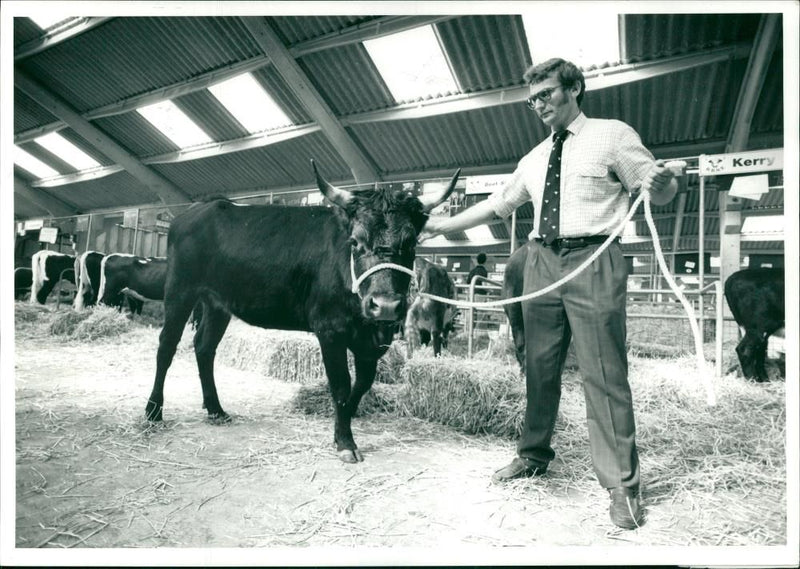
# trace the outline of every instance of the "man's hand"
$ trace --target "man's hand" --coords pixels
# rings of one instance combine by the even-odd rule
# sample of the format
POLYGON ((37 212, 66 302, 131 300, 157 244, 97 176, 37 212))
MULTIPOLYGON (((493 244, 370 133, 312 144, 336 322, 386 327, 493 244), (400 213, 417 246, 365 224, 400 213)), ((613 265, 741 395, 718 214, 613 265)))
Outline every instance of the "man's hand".
POLYGON ((663 160, 656 160, 650 170, 642 181, 641 190, 650 192, 650 198, 652 203, 656 205, 664 205, 670 202, 674 197, 677 190, 677 182, 674 181, 674 171, 666 166, 663 160))
POLYGON ((418 243, 421 243, 442 233, 439 228, 441 221, 448 218, 430 217, 423 227, 423 229, 418 236, 418 243))

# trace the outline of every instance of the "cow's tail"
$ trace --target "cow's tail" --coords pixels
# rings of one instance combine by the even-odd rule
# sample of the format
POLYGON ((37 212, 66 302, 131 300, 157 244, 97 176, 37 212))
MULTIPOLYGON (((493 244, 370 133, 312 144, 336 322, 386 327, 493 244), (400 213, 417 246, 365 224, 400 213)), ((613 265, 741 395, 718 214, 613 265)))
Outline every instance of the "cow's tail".
POLYGON ((97 301, 99 305, 104 295, 106 283, 106 278, 105 273, 106 263, 108 259, 111 255, 107 255, 102 258, 100 269, 100 279, 99 288, 97 296, 97 301))
POLYGON ((78 288, 75 298, 74 309, 80 311, 85 307, 85 296, 91 289, 91 284, 87 268, 86 261, 90 251, 86 251, 77 257, 75 263, 75 276, 78 288))
POLYGON ((33 255, 31 264, 32 274, 32 278, 31 293, 29 301, 31 304, 35 304, 39 301, 37 299, 38 293, 42 288, 44 280, 47 280, 46 271, 46 251, 39 251, 33 255))

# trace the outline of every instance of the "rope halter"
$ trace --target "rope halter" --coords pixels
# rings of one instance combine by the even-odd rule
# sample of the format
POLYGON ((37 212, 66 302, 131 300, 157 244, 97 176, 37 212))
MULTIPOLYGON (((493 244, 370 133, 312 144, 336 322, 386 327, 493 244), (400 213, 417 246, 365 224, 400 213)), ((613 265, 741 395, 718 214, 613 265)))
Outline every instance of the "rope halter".
POLYGON ((350 261, 350 266, 352 285, 351 292, 358 295, 360 299, 362 297, 359 290, 360 284, 368 277, 379 270, 390 269, 396 270, 408 274, 414 281, 416 284, 416 275, 414 271, 406 267, 391 262, 380 263, 368 269, 356 278, 355 270, 354 257, 351 250, 350 261))

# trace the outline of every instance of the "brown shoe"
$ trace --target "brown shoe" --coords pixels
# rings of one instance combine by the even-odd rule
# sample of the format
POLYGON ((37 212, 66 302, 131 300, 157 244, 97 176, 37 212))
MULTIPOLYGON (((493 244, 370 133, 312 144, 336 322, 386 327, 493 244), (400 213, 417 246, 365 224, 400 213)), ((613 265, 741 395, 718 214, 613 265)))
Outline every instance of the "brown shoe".
POLYGON ((543 465, 527 459, 519 457, 515 457, 512 462, 494 473, 492 477, 492 482, 500 484, 518 478, 536 476, 544 474, 547 469, 547 465, 543 465))
POLYGON ((611 520, 615 525, 624 529, 635 529, 640 527, 644 522, 643 511, 639 502, 638 490, 625 487, 618 487, 609 490, 611 500, 609 510, 611 520))

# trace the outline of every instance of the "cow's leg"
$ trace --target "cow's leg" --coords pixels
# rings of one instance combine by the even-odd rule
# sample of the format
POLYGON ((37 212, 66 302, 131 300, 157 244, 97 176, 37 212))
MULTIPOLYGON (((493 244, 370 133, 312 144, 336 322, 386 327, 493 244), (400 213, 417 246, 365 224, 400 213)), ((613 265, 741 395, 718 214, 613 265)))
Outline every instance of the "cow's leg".
POLYGON ((347 350, 344 343, 320 340, 322 357, 333 402, 335 416, 334 441, 340 459, 344 462, 353 463, 362 461, 363 458, 354 441, 351 429, 352 406, 351 397, 351 380, 347 360, 347 350))
POLYGON ((230 422, 230 417, 222 408, 216 390, 214 375, 214 361, 217 347, 227 329, 231 316, 225 309, 216 308, 204 303, 198 303, 197 306, 203 306, 203 315, 194 338, 194 346, 202 389, 203 395, 203 406, 207 411, 210 420, 215 423, 230 422))
POLYGON ((442 346, 442 333, 438 330, 434 330, 432 334, 433 350, 434 356, 437 357, 440 355, 442 346))
POLYGON ((768 381, 769 378, 766 369, 766 357, 768 345, 768 340, 765 338, 759 341, 755 348, 754 358, 755 370, 755 377, 757 382, 763 382, 768 381))
POLYGON ((56 283, 51 279, 43 282, 41 288, 37 291, 36 296, 36 300, 41 304, 45 304, 47 299, 49 295, 53 289, 56 283))
POLYGON ((146 416, 149 421, 162 421, 163 391, 166 374, 171 364, 182 335, 183 330, 191 312, 195 300, 187 296, 183 296, 173 301, 165 301, 165 310, 164 325, 159 337, 159 345, 157 353, 157 366, 154 384, 150 397, 146 406, 146 416))

